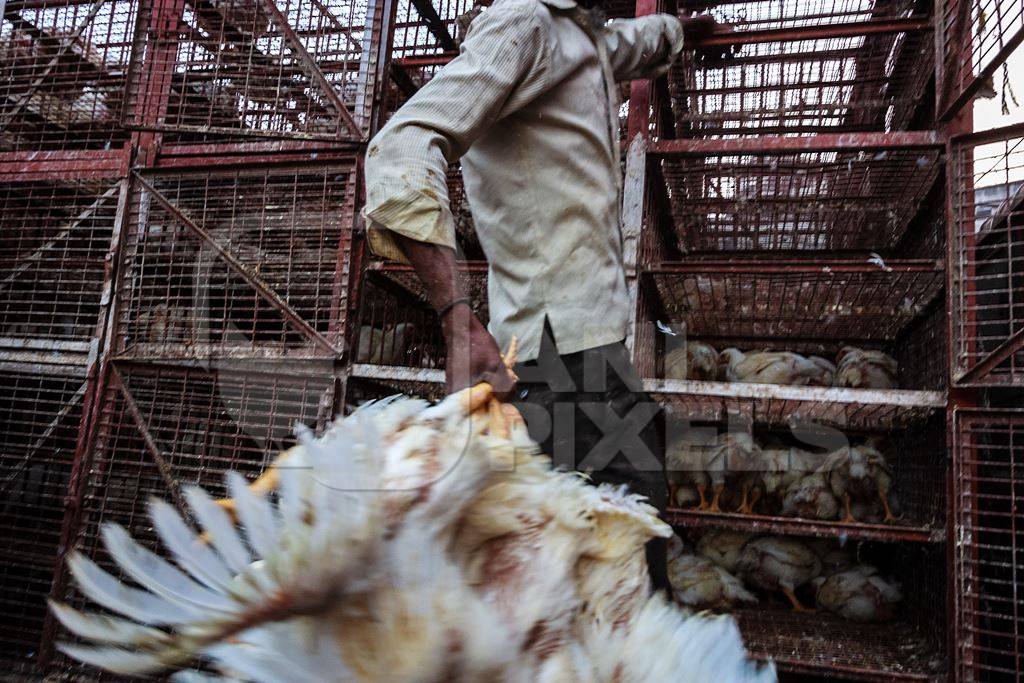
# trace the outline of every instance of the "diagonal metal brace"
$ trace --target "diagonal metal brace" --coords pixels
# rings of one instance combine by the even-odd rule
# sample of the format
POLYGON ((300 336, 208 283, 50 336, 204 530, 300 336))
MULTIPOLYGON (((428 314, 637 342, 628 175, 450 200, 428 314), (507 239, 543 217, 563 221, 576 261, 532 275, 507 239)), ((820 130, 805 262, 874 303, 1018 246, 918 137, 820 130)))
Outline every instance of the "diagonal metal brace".
POLYGON ((227 248, 221 244, 208 232, 193 221, 170 202, 167 198, 140 175, 135 172, 134 177, 151 195, 159 204, 184 226, 212 248, 220 258, 306 337, 332 355, 339 355, 340 351, 324 336, 299 315, 290 305, 268 286, 262 279, 234 257, 227 248))
POLYGON ((180 484, 173 476, 170 466, 149 430, 145 419, 125 383, 122 375, 115 365, 111 364, 111 374, 130 414, 143 440, 147 450, 152 457, 173 501, 185 519, 190 519, 189 509, 186 505, 180 489, 180 484))
POLYGON ((439 45, 443 50, 453 52, 459 50, 458 46, 447 29, 430 0, 411 0, 411 2, 426 24, 429 31, 437 40, 439 45))
POLYGON ((971 384, 981 379, 1009 358, 1024 348, 1024 327, 1015 333, 988 354, 972 368, 956 378, 957 382, 963 384, 971 384))
POLYGON ((294 54, 303 65, 308 74, 319 86, 324 96, 337 112, 350 132, 358 139, 363 139, 363 132, 353 118, 344 102, 302 43, 299 37, 289 23, 287 18, 281 11, 273 0, 262 0, 265 7, 271 19, 279 28, 294 54))

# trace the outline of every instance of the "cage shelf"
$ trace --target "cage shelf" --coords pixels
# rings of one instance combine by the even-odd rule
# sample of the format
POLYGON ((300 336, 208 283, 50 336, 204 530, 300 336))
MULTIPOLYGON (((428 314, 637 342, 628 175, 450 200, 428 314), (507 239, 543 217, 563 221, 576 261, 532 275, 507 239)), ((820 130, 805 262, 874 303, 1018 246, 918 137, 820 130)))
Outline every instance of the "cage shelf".
POLYGON ((792 536, 804 536, 890 542, 938 543, 946 541, 946 531, 942 528, 893 524, 853 523, 761 515, 744 515, 725 512, 719 513, 672 507, 665 514, 666 521, 678 527, 719 528, 748 532, 792 536))
POLYGON ((729 414, 738 414, 748 417, 754 424, 784 427, 801 422, 821 423, 852 430, 888 430, 923 422, 935 411, 946 407, 945 394, 939 391, 854 389, 837 387, 810 387, 666 379, 644 379, 644 387, 678 419, 720 422, 726 420, 729 414))
POLYGON ((934 184, 944 156, 928 135, 913 134, 821 135, 805 138, 759 138, 755 140, 689 141, 681 139, 652 144, 651 153, 661 162, 654 176, 662 179, 673 225, 664 231, 680 253, 702 253, 780 251, 884 251, 897 246, 925 196, 934 184))
POLYGON ((841 675, 844 679, 875 681, 945 681, 942 671, 944 660, 923 630, 906 622, 857 624, 826 613, 794 613, 783 607, 762 606, 734 611, 747 647, 755 657, 770 659, 783 671, 816 675, 841 675))
POLYGON ((710 11, 719 21, 731 24, 738 35, 720 39, 739 42, 739 49, 725 61, 700 60, 690 52, 671 71, 670 84, 677 131, 682 136, 753 135, 812 132, 826 128, 834 130, 891 130, 907 126, 919 105, 934 63, 929 17, 916 14, 913 0, 882 1, 834 0, 756 0, 711 4, 683 3, 682 10, 710 11))
POLYGON ((652 265, 643 275, 656 292, 669 321, 684 325, 691 336, 704 338, 766 338, 839 339, 849 342, 891 339, 905 326, 922 313, 942 290, 944 278, 940 261, 896 261, 872 263, 865 261, 782 261, 742 263, 710 260, 652 265))

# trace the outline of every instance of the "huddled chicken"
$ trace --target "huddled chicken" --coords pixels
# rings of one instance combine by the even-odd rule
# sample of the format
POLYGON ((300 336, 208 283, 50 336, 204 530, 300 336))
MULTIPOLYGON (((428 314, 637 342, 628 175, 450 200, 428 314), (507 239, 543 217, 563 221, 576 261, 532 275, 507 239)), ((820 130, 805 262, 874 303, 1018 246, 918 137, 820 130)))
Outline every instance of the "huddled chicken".
MULTIPOLYGON (((79 589, 107 612, 82 612, 55 602, 51 607, 65 627, 84 642, 60 646, 71 657, 115 673, 140 675, 181 668, 175 680, 212 680, 187 668, 200 659, 231 681, 608 681, 775 681, 772 667, 759 668, 748 660, 731 618, 690 616, 651 592, 642 550, 649 539, 672 535, 650 506, 622 488, 589 485, 580 475, 554 471, 529 439, 517 412, 495 401, 484 384, 430 405, 417 399, 395 398, 366 405, 335 424, 319 438, 300 430, 298 443, 251 487, 238 473, 226 477, 231 501, 214 501, 197 486, 183 489, 196 529, 170 504, 153 500, 149 514, 169 560, 135 543, 124 528, 110 522, 102 528, 106 549, 133 586, 122 582, 81 553, 68 560, 79 589)), ((747 599, 733 585, 720 596, 726 601, 747 599)))
POLYGON ((860 349, 852 346, 842 347, 834 363, 823 357, 814 355, 806 356, 790 351, 773 351, 769 350, 745 351, 730 346, 719 353, 708 343, 690 340, 684 340, 668 347, 663 360, 664 377, 670 379, 717 380, 731 382, 800 386, 841 387, 864 389, 894 389, 898 387, 898 365, 895 359, 881 351, 860 349))
POLYGON ((862 564, 834 572, 829 575, 816 578, 813 582, 818 607, 852 621, 863 622, 881 622, 893 619, 896 613, 896 606, 904 599, 899 585, 882 577, 875 566, 868 564, 862 564))
POLYGON ((671 541, 668 565, 668 575, 675 599, 685 607, 696 610, 709 610, 724 611, 741 604, 757 603, 756 597, 745 588, 740 580, 719 563, 701 555, 688 552, 676 535, 671 541))
POLYGON ((682 434, 666 449, 666 464, 670 487, 670 500, 678 507, 692 507, 711 512, 729 511, 744 514, 763 514, 823 520, 842 520, 846 522, 896 522, 899 516, 899 502, 895 492, 893 472, 874 438, 825 453, 819 453, 787 445, 772 436, 760 444, 746 431, 725 432, 706 444, 682 434))

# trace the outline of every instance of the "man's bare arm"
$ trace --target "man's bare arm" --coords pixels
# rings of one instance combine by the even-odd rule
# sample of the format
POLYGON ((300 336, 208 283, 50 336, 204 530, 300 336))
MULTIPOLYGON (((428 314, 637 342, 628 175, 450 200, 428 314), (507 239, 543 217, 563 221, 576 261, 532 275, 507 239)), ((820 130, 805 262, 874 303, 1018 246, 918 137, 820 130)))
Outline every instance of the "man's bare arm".
POLYGON ((465 296, 456 268, 455 252, 449 247, 418 241, 396 234, 395 240, 422 282, 430 305, 436 310, 445 309, 440 317, 447 350, 446 367, 446 382, 448 391, 452 392, 483 381, 490 383, 499 394, 511 392, 515 382, 504 364, 497 343, 467 304, 448 305, 465 296))

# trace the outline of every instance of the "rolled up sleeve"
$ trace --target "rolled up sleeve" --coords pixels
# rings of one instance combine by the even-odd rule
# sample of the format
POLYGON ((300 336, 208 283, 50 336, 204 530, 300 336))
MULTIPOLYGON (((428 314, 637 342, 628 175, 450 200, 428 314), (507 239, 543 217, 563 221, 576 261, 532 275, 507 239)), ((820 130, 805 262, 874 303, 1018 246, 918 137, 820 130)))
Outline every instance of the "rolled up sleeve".
POLYGON ((636 18, 610 21, 603 29, 605 44, 616 80, 620 81, 659 76, 667 70, 683 48, 683 31, 681 23, 677 17, 667 14, 654 14, 636 18))
POLYGON ((489 126, 528 103, 544 90, 548 51, 544 44, 546 37, 536 16, 535 3, 515 0, 490 8, 476 18, 458 56, 425 85, 393 116, 368 145, 365 167, 366 201, 364 212, 370 249, 383 258, 406 261, 394 238, 394 233, 419 241, 455 248, 455 231, 447 191, 446 174, 449 164, 457 161, 489 126))

